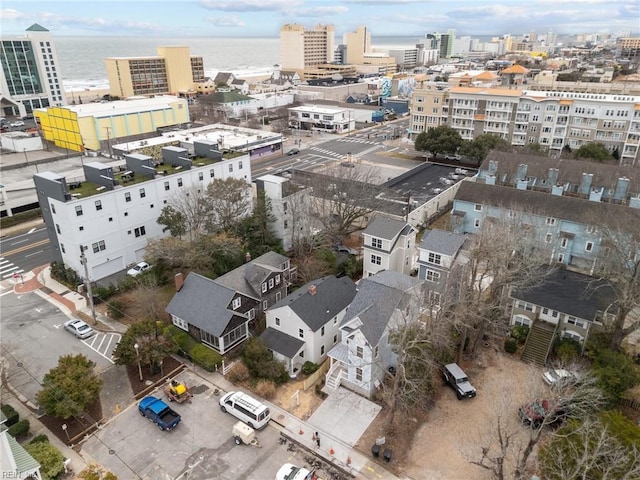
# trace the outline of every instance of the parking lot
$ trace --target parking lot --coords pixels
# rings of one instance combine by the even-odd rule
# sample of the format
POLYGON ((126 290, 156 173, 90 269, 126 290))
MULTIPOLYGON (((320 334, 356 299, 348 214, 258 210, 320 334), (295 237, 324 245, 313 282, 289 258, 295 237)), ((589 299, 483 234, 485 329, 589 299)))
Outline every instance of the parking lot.
MULTIPOLYGON (((280 444, 280 432, 272 424, 257 432, 260 448, 244 445, 236 445, 231 433, 236 418, 221 411, 218 401, 224 392, 216 394, 214 386, 190 372, 184 372, 177 378, 187 384, 193 394, 193 403, 169 404, 181 415, 182 420, 175 430, 168 432, 162 431, 139 414, 136 404, 132 405, 90 437, 82 446, 82 450, 120 478, 159 479, 190 479, 194 480, 229 479, 265 480, 275 478, 275 474, 283 463, 304 464, 309 454, 298 447, 293 451, 288 450, 289 444, 280 444)), ((165 398, 160 390, 154 396, 165 398)))

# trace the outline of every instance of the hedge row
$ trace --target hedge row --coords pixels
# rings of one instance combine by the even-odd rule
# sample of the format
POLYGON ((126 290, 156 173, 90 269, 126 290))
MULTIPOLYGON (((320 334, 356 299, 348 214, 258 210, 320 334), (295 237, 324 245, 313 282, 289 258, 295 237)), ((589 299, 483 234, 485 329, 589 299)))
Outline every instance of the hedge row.
POLYGON ((6 427, 10 427, 16 424, 19 420, 19 414, 11 405, 7 404, 0 405, 0 409, 7 419, 5 423, 6 427))
POLYGON ((178 346, 180 355, 190 360, 197 365, 208 371, 213 372, 222 364, 222 356, 210 348, 199 342, 186 332, 171 324, 168 328, 169 333, 178 346))

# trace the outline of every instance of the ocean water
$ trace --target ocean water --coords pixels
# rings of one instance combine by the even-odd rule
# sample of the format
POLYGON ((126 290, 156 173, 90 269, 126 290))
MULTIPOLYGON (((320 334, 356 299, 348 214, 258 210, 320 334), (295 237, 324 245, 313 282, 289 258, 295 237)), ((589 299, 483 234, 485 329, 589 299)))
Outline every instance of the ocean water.
MULTIPOLYGON (((98 88, 108 88, 107 76, 103 58, 114 57, 152 56, 157 54, 156 50, 158 46, 188 46, 192 55, 199 55, 203 57, 204 67, 206 76, 213 76, 220 71, 239 73, 272 71, 280 61, 280 38, 240 38, 218 37, 197 38, 193 37, 165 37, 161 38, 139 37, 90 37, 54 36, 63 84, 67 92, 98 88)), ((414 37, 372 37, 372 46, 376 48, 386 48, 404 46, 414 46, 418 38, 414 37)))

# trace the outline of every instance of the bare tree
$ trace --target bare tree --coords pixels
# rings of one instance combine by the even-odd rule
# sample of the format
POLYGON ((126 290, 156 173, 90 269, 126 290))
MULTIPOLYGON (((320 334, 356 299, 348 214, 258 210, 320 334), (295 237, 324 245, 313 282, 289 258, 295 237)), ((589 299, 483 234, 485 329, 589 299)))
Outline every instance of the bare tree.
POLYGON ((207 213, 206 218, 207 224, 206 228, 210 232, 222 231, 229 232, 236 223, 242 218, 251 213, 251 187, 244 179, 228 178, 226 179, 215 179, 212 183, 207 186, 205 204, 207 213))
POLYGON ((297 268, 297 279, 300 284, 305 284, 313 280, 323 277, 332 273, 332 266, 326 259, 313 254, 310 254, 294 259, 294 262, 297 268))
POLYGON ((188 254, 191 248, 191 242, 173 237, 149 240, 145 248, 145 258, 149 263, 156 264, 159 262, 163 262, 169 267, 173 268, 183 266, 190 266, 187 262, 188 254))
POLYGON ((192 185, 174 194, 169 198, 167 206, 163 210, 158 220, 159 223, 166 225, 166 229, 172 230, 172 220, 178 221, 182 224, 182 228, 188 240, 192 241, 199 235, 204 233, 209 215, 207 209, 206 192, 202 190, 196 185, 192 185), (178 213, 178 218, 174 215, 178 213))

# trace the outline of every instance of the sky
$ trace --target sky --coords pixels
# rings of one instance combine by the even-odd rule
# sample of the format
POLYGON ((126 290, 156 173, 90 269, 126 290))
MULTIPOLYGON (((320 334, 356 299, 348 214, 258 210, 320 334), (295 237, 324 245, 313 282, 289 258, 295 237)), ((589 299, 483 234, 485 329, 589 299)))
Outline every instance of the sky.
POLYGON ((373 36, 423 36, 427 33, 440 32, 455 28, 457 36, 466 35, 476 36, 509 34, 518 35, 533 32, 540 34, 550 30, 559 35, 586 33, 610 33, 631 32, 636 34, 640 29, 640 0, 496 0, 490 3, 479 0, 186 0, 64 0, 3 0, 0 4, 0 27, 3 35, 20 34, 33 23, 38 23, 52 32, 54 36, 88 35, 95 36, 159 36, 265 37, 278 38, 281 25, 295 22, 309 28, 318 25, 334 24, 338 43, 344 33, 354 31, 359 26, 366 26, 373 36))

